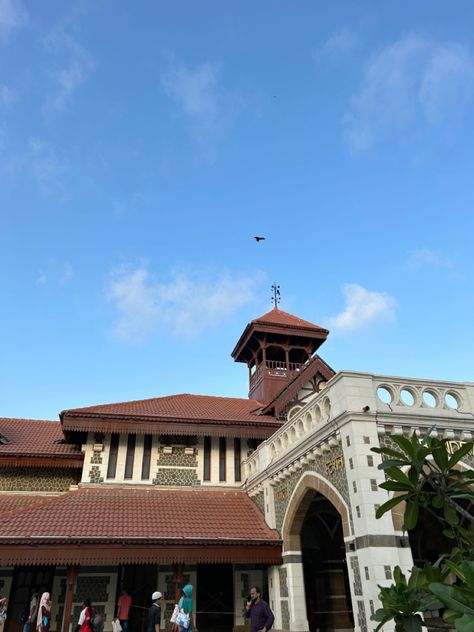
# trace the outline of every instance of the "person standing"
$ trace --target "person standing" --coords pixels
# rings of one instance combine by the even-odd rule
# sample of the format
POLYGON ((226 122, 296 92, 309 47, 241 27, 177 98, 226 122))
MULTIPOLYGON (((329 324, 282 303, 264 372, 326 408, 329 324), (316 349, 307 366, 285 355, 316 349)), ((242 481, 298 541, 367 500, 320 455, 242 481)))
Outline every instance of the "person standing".
POLYGON ((78 624, 80 627, 80 632, 93 632, 92 627, 92 619, 93 613, 91 599, 92 598, 86 597, 83 602, 83 609, 80 614, 78 624))
POLYGON ((130 609, 132 605, 132 600, 131 596, 128 591, 124 586, 121 591, 117 604, 117 613, 116 617, 120 622, 123 632, 128 632, 129 622, 129 615, 130 609))
POLYGON ((51 617, 51 601, 49 592, 44 592, 41 597, 38 610, 36 625, 37 632, 49 632, 50 623, 51 617))
POLYGON ((38 612, 39 601, 39 597, 37 588, 33 588, 29 604, 29 609, 28 618, 23 627, 23 632, 31 632, 31 625, 36 621, 38 612))
POLYGON ((160 602, 162 595, 160 591, 155 591, 152 595, 152 604, 148 611, 148 620, 146 632, 160 632, 161 616, 161 607, 160 602))
POLYGON ((259 587, 253 586, 250 591, 249 599, 246 604, 246 609, 245 616, 250 619, 250 632, 268 632, 271 628, 274 622, 274 616, 269 606, 261 597, 261 591, 259 587))
POLYGON ((182 595, 178 603, 179 611, 185 614, 189 615, 189 623, 188 627, 185 626, 178 623, 177 626, 180 632, 198 632, 197 628, 194 626, 193 617, 193 600, 192 602, 193 586, 190 584, 186 584, 182 590, 182 595))

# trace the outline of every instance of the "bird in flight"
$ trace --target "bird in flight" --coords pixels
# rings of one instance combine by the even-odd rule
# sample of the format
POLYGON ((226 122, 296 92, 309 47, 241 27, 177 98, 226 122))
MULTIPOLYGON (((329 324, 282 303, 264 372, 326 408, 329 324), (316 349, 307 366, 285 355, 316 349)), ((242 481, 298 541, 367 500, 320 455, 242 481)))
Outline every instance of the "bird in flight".
POLYGON ((258 244, 258 242, 266 239, 265 237, 261 236, 255 236, 254 238, 257 242, 258 244))

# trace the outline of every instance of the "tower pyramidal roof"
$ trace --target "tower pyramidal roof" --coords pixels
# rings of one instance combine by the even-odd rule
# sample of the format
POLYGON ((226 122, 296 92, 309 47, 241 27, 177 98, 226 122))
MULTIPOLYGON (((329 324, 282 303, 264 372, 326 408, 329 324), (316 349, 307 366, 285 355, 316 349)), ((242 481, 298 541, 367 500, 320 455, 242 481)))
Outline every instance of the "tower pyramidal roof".
POLYGON ((252 320, 251 323, 266 323, 274 325, 279 325, 285 327, 294 327, 313 330, 313 331, 326 332, 326 336, 329 332, 327 330, 317 325, 293 315, 287 312, 282 310, 276 305, 273 309, 260 317, 252 320))

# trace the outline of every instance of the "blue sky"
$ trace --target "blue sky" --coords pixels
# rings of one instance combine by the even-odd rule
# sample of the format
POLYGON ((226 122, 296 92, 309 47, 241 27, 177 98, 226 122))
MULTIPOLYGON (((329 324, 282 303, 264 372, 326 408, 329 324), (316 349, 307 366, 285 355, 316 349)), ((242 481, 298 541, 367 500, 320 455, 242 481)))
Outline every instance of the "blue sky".
POLYGON ((320 353, 334 367, 390 374, 466 381, 473 380, 473 238, 474 8, 471 1, 363 2, 236 2, 54 1, 0 0, 0 271, 1 295, 0 416, 56 419, 60 409, 184 392, 246 397, 247 370, 229 355, 247 322, 270 309, 270 286, 275 279, 281 286, 282 308, 332 330, 320 353), (252 236, 267 236, 258 245, 252 236))

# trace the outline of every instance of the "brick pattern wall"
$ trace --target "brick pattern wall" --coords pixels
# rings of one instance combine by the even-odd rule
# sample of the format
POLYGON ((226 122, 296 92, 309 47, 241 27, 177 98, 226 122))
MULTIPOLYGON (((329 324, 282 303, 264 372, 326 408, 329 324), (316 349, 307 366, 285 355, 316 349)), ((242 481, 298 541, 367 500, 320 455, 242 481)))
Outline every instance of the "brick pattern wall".
POLYGON ((288 594, 287 573, 287 569, 283 567, 279 567, 279 572, 280 595, 282 597, 288 598, 288 594))
POLYGON ((71 485, 76 484, 80 481, 80 470, 68 468, 37 468, 15 467, 5 466, 7 467, 0 467, 0 491, 36 491, 40 492, 49 491, 54 492, 67 491, 71 485))
POLYGON ((102 475, 101 477, 100 467, 97 465, 93 465, 90 470, 89 473, 89 478, 91 483, 103 483, 104 479, 102 475))
POLYGON ((363 600, 359 600, 357 601, 358 609, 357 616, 360 632, 368 632, 367 620, 366 616, 365 605, 363 600))
POLYGON ((152 482, 154 485, 165 486, 193 486, 200 485, 201 483, 197 476, 196 470, 189 468, 158 468, 156 475, 152 482))
POLYGON ((282 600, 281 603, 282 628, 285 630, 289 630, 289 608, 287 600, 282 600))
POLYGON ((262 492, 252 497, 252 499, 262 513, 263 515, 265 512, 265 505, 264 507, 265 501, 263 490, 262 492))
POLYGON ((354 594, 360 596, 362 595, 362 584, 359 564, 358 557, 354 555, 350 557, 350 563, 354 578, 354 594))
POLYGON ((172 454, 163 454, 164 446, 159 446, 159 456, 157 464, 160 466, 167 465, 165 466, 182 467, 192 467, 196 468, 198 466, 197 457, 197 447, 189 446, 193 447, 194 453, 189 455, 185 454, 185 447, 172 447, 173 451, 172 454))
POLYGON ((91 464, 102 464, 103 461, 102 456, 102 450, 93 450, 93 454, 90 460, 91 464))

